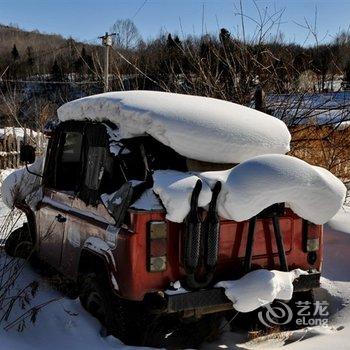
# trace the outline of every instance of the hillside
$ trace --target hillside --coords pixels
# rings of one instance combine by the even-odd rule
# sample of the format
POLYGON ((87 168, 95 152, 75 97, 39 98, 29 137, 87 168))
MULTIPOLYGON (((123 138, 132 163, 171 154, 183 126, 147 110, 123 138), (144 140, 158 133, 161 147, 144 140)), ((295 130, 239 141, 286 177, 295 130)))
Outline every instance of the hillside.
POLYGON ((84 61, 88 64, 92 64, 92 54, 99 56, 100 46, 79 42, 71 38, 65 38, 57 34, 51 34, 41 33, 36 30, 32 31, 28 31, 12 26, 0 25, 0 77, 10 79, 27 78, 32 76, 53 73, 57 75, 74 71, 78 72, 83 71, 84 61))
POLYGON ((35 50, 39 50, 47 48, 56 48, 65 44, 68 40, 57 34, 47 34, 41 33, 36 30, 32 31, 28 31, 21 29, 17 27, 4 25, 0 24, 0 52, 2 56, 3 56, 11 52, 14 43, 20 52, 24 52, 29 45, 35 50))

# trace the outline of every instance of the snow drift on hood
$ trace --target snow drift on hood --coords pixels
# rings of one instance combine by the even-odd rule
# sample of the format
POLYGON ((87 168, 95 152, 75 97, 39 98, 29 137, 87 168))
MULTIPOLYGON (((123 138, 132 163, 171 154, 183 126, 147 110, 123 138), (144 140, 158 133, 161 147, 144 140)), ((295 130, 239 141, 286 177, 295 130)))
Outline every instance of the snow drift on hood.
POLYGON ((289 151, 290 134, 286 126, 281 120, 250 108, 229 102, 212 98, 153 91, 120 91, 101 94, 82 98, 65 104, 58 109, 58 116, 61 121, 72 120, 84 120, 111 121, 119 127, 120 139, 148 134, 184 156, 198 160, 219 163, 238 163, 255 156, 270 153, 276 153, 283 154, 289 151))
POLYGON ((211 195, 208 185, 212 188, 218 180, 222 182, 222 189, 218 198, 217 209, 220 216, 229 220, 244 221, 256 215, 266 208, 276 203, 287 203, 297 215, 316 224, 323 224, 333 217, 340 209, 344 201, 346 193, 346 188, 341 181, 325 169, 311 165, 299 159, 290 156, 273 154, 259 156, 246 161, 231 169, 224 171, 214 171, 193 174, 170 170, 156 171, 154 175, 154 184, 153 191, 159 195, 167 212, 167 219, 176 222, 183 222, 190 209, 190 200, 193 189, 198 178, 203 179, 203 188, 199 198, 199 207, 206 207, 210 201, 211 195))
POLYGON ((285 202, 299 216, 316 224, 324 224, 338 212, 344 201, 346 194, 346 188, 342 182, 326 169, 311 165, 301 160, 291 156, 271 154, 259 156, 244 162, 232 169, 220 172, 205 172, 198 175, 212 186, 218 180, 222 181, 222 189, 218 201, 218 214, 225 218, 238 221, 247 220, 273 204, 285 202))

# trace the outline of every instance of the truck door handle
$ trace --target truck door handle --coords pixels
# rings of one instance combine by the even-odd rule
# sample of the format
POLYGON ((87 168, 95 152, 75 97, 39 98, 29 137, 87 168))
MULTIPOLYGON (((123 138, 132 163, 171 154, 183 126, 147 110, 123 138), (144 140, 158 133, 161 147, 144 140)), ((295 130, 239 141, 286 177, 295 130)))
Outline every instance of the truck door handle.
POLYGON ((67 221, 67 219, 60 214, 59 214, 55 217, 58 222, 63 223, 67 221))

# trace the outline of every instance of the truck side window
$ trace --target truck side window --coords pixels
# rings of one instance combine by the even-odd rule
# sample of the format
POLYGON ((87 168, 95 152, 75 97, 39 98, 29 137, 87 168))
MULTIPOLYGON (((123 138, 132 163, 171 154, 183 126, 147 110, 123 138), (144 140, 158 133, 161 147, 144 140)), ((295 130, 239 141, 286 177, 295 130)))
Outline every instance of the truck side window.
POLYGON ((61 190, 77 192, 78 188, 81 181, 82 159, 82 151, 83 137, 82 133, 73 131, 75 132, 64 132, 61 134, 60 145, 61 152, 58 153, 58 157, 56 162, 55 183, 54 188, 61 190))
POLYGON ((110 172, 108 164, 108 160, 107 156, 106 147, 94 146, 87 146, 86 158, 85 171, 83 175, 82 184, 81 188, 78 195, 87 205, 92 205, 94 206, 98 204, 100 194, 101 182, 102 184, 106 181, 103 181, 110 172))
POLYGON ((103 174, 99 188, 99 193, 100 195, 104 193, 111 194, 117 190, 128 181, 133 180, 144 181, 146 174, 145 165, 139 152, 135 151, 126 150, 125 154, 120 154, 119 156, 115 156, 107 155, 104 169, 103 174))
POLYGON ((82 148, 82 134, 78 132, 68 132, 64 133, 65 137, 62 154, 62 158, 61 159, 62 163, 76 163, 80 161, 82 148))
POLYGON ((146 171, 145 164, 142 157, 141 153, 140 148, 135 148, 129 152, 121 155, 116 159, 117 161, 118 171, 124 175, 127 181, 132 180, 136 180, 143 181, 146 176, 146 171))
POLYGON ((99 189, 100 183, 105 169, 106 147, 100 147, 92 146, 88 148, 87 159, 86 172, 84 182, 87 188, 95 191, 99 189))

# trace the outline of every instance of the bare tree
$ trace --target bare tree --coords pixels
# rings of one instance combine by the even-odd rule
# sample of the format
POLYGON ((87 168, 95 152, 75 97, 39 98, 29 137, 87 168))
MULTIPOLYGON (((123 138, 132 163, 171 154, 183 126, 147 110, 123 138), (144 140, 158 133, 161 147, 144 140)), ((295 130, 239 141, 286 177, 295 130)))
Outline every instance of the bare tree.
POLYGON ((141 37, 137 28, 133 21, 129 19, 121 19, 116 21, 112 27, 112 31, 116 33, 115 43, 114 44, 116 48, 121 48, 125 50, 130 50, 134 49, 138 46, 141 41, 141 37))

